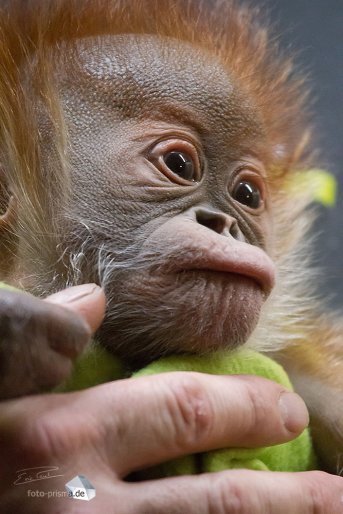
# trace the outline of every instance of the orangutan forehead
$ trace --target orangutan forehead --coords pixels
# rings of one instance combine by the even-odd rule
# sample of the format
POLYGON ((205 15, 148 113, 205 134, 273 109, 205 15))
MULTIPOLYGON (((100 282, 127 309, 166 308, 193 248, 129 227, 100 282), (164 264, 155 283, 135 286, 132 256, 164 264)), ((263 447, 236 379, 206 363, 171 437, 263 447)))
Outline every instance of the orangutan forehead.
POLYGON ((225 124, 238 130, 240 124, 252 126, 256 121, 255 108, 246 98, 243 102, 236 90, 234 82, 225 68, 215 56, 188 43, 158 36, 126 34, 83 39, 78 42, 78 63, 77 70, 73 75, 77 82, 87 81, 88 86, 100 96, 107 95, 107 101, 112 100, 114 107, 125 115, 132 117, 149 116, 167 118, 171 116, 192 118, 192 114, 206 124, 225 124))
POLYGON ((224 96, 226 100, 232 94, 233 88, 230 80, 223 68, 213 55, 208 55, 202 50, 187 43, 169 38, 161 38, 156 36, 127 34, 116 36, 107 36, 100 38, 95 42, 94 38, 88 38, 80 41, 83 68, 86 73, 97 80, 114 81, 120 80, 127 81, 135 85, 138 90, 152 99, 158 95, 173 99, 184 97, 196 100, 202 91, 216 103, 224 96))

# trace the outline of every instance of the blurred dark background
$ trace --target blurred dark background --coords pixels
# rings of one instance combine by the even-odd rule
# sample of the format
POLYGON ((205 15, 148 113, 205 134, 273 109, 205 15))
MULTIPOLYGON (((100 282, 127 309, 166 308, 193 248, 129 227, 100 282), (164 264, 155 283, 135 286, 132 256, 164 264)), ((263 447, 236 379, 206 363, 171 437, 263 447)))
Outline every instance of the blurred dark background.
POLYGON ((316 229, 318 235, 316 243, 317 252, 316 260, 323 270, 324 293, 327 297, 331 306, 343 309, 343 0, 250 0, 251 4, 267 8, 280 36, 280 45, 291 52, 296 53, 299 66, 309 74, 312 94, 315 100, 313 108, 318 127, 319 143, 322 153, 322 162, 328 170, 335 174, 338 182, 338 194, 336 206, 331 209, 318 208, 320 216, 316 229))

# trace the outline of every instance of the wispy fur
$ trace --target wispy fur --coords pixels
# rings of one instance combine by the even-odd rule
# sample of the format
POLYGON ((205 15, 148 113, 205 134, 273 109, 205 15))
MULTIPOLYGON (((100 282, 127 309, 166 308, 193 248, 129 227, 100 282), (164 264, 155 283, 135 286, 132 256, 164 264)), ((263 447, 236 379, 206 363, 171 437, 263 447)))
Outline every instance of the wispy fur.
POLYGON ((89 220, 78 220, 79 231, 72 236, 78 244, 70 248, 61 247, 61 232, 65 231, 65 208, 68 204, 70 190, 67 155, 68 137, 58 96, 54 86, 52 63, 68 44, 68 58, 73 58, 73 42, 79 38, 96 35, 129 33, 168 36, 189 42, 218 57, 258 107, 268 132, 267 136, 273 154, 269 161, 268 180, 274 205, 276 262, 278 269, 277 287, 263 312, 263 321, 250 339, 250 344, 261 349, 274 349, 293 338, 298 339, 307 330, 309 306, 313 307, 312 292, 307 285, 312 282, 302 243, 311 220, 306 210, 308 199, 304 198, 299 209, 295 210, 295 199, 286 193, 285 177, 309 165, 310 145, 310 130, 304 111, 306 93, 302 78, 294 76, 292 61, 282 58, 275 42, 271 39, 257 10, 237 4, 235 0, 218 0, 210 4, 196 0, 175 0, 163 2, 156 0, 10 0, 0 2, 0 142, 3 162, 12 190, 19 200, 19 219, 15 231, 19 236, 19 242, 16 276, 24 277, 23 284, 40 294, 82 281, 86 258, 94 276, 106 289, 123 269, 139 269, 150 265, 149 255, 141 254, 138 260, 135 247, 119 250, 108 243, 99 244, 107 224, 94 226, 89 220), (44 177, 41 134, 38 129, 36 97, 43 106, 53 145, 50 149, 55 164, 44 177))

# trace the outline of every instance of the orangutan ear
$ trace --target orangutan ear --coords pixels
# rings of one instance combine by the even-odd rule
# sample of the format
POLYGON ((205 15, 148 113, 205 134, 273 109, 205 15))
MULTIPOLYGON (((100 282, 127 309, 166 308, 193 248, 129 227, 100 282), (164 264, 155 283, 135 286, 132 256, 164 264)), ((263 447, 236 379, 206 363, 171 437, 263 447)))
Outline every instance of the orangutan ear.
POLYGON ((17 201, 12 193, 2 169, 0 168, 0 280, 6 278, 14 264, 18 239, 16 234, 17 214, 17 201))

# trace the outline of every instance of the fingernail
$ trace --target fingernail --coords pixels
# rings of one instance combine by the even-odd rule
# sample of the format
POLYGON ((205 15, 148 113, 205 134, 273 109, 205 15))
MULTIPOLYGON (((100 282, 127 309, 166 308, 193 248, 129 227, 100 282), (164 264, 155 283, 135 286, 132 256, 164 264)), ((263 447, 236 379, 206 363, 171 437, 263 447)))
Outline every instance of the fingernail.
POLYGON ((282 392, 279 398, 279 407, 283 421, 285 426, 288 431, 296 433, 300 432, 308 425, 309 421, 309 415, 305 404, 301 397, 295 393, 289 392, 282 392))
POLYGON ((71 303, 79 300, 94 293, 96 290, 100 290, 100 287, 95 284, 82 284, 82 285, 71 287, 69 288, 54 294, 48 297, 47 300, 51 301, 55 303, 71 303))

